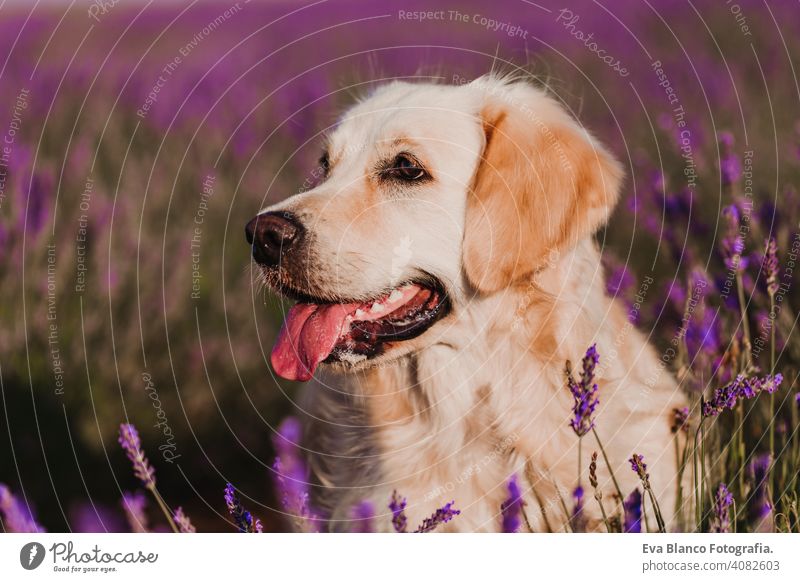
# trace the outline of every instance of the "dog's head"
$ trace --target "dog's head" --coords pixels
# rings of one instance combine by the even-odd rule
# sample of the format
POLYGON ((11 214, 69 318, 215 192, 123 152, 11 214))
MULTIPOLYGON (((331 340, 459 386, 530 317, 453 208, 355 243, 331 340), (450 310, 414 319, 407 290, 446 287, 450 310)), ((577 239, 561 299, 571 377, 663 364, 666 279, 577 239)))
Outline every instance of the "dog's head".
POLYGON ((291 379, 308 380, 320 361, 341 362, 357 368, 368 361, 392 360, 438 340, 435 332, 476 296, 491 294, 526 280, 546 263, 549 256, 592 235, 606 221, 617 198, 621 172, 617 162, 553 99, 529 84, 484 77, 463 86, 391 83, 350 109, 330 134, 321 163, 325 176, 320 185, 261 212, 247 225, 246 236, 265 281, 278 291, 299 301, 289 312, 271 357, 279 375, 291 379))

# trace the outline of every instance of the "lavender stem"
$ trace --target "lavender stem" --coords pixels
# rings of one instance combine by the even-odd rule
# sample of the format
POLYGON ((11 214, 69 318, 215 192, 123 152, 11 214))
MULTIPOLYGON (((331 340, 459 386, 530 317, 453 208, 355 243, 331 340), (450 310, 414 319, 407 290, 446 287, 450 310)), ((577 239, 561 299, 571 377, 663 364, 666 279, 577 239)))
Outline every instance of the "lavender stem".
POLYGON ((608 469, 618 496, 620 504, 625 498, 622 494, 621 489, 618 483, 614 473, 613 468, 610 463, 607 455, 596 429, 592 426, 592 431, 594 435, 601 452, 603 456, 604 461, 608 469))

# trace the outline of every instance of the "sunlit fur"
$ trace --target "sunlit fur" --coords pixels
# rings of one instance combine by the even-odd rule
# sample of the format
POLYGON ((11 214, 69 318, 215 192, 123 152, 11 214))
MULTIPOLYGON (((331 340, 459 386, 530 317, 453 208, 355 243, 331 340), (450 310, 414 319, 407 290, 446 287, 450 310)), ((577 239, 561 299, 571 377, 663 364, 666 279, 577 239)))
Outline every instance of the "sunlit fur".
MULTIPOLYGON (((323 300, 368 299, 423 274, 435 276, 446 288, 453 311, 419 338, 397 344, 376 359, 324 367, 305 391, 306 441, 315 482, 321 483, 312 502, 333 517, 332 529, 347 530, 352 505, 365 498, 376 504, 380 529, 391 529, 387 505, 393 490, 408 498, 409 522, 417 523, 451 499, 463 513, 442 529, 454 531, 496 531, 500 526, 500 505, 507 495, 506 482, 516 472, 525 493, 527 522, 534 531, 565 530, 565 512, 578 481, 578 440, 568 423, 572 402, 562 374, 567 359, 577 368, 588 346, 596 342, 600 354, 597 429, 625 495, 639 483, 626 461, 634 452, 644 455, 663 512, 670 523, 677 485, 674 445, 668 422, 673 408, 685 404, 676 384, 642 334, 629 323, 624 307, 607 296, 594 232, 605 223, 616 202, 622 178, 621 166, 548 93, 527 83, 488 76, 462 86, 398 83, 386 85, 348 111, 329 136, 331 176, 317 187, 266 210, 291 210, 311 233, 302 260, 282 268, 271 284, 285 283, 323 300), (401 151, 412 151, 431 173, 432 181, 419 185, 385 184, 375 176, 375 165, 401 151)), ((588 480, 589 458, 598 447, 592 433, 583 438, 581 469, 590 529, 603 529, 588 480)), ((608 514, 617 510, 608 468, 600 459, 598 474, 608 514)))

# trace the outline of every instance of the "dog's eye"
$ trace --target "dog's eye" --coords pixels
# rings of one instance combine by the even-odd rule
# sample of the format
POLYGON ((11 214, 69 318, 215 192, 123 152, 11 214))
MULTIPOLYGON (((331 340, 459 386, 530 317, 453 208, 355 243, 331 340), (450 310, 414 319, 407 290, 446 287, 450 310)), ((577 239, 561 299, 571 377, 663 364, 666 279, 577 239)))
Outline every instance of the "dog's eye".
POLYGON ((330 170, 330 160, 329 155, 327 152, 322 155, 318 161, 318 163, 323 172, 323 176, 327 176, 330 170))
POLYGON ((427 172, 414 158, 407 154, 399 154, 393 161, 391 165, 387 170, 387 173, 405 181, 416 181, 428 177, 427 172))

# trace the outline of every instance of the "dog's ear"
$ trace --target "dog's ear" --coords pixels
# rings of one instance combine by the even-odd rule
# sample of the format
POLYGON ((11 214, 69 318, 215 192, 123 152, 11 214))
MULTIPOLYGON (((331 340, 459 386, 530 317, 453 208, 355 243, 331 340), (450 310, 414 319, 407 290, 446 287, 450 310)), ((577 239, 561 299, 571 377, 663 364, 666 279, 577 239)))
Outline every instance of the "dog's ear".
POLYGON ((616 160, 570 117, 560 105, 541 91, 523 83, 497 86, 486 92, 481 117, 486 138, 484 151, 468 198, 463 257, 466 276, 476 289, 485 293, 496 291, 530 275, 547 262, 548 258, 590 236, 606 222, 617 200, 623 172, 616 160))

